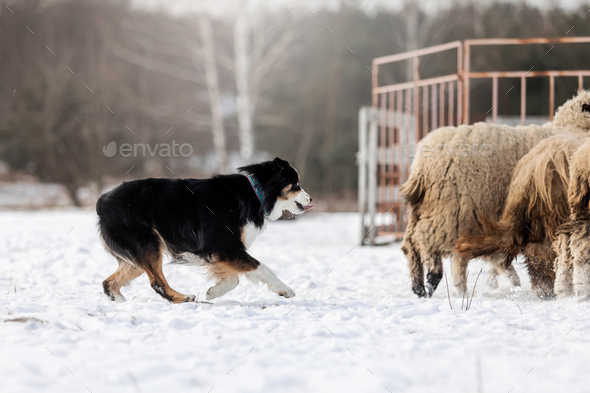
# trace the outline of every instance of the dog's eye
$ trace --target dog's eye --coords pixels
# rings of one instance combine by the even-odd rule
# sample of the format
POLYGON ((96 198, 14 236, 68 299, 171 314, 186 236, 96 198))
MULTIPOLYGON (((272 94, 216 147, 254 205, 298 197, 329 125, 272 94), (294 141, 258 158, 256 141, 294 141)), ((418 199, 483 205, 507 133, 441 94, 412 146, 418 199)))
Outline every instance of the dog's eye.
POLYGON ((585 112, 590 112, 590 105, 588 104, 583 104, 582 107, 582 111, 585 112))

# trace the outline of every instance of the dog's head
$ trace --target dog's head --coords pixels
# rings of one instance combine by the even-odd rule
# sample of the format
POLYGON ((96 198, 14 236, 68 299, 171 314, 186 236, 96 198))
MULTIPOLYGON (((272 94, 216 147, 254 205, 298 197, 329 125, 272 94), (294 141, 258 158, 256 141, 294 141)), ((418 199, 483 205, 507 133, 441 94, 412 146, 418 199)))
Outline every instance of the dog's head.
POLYGON ((558 108, 554 116, 553 125, 559 127, 576 128, 587 131, 590 131, 590 91, 586 90, 582 90, 578 94, 558 108))
POLYGON ((258 188, 262 192, 263 198, 262 205, 265 213, 269 219, 274 220, 279 219, 284 209, 293 214, 300 214, 312 208, 312 198, 301 188, 299 176, 295 168, 291 166, 288 162, 277 157, 274 160, 242 167, 237 170, 244 172, 251 176, 251 182, 254 188, 258 188))

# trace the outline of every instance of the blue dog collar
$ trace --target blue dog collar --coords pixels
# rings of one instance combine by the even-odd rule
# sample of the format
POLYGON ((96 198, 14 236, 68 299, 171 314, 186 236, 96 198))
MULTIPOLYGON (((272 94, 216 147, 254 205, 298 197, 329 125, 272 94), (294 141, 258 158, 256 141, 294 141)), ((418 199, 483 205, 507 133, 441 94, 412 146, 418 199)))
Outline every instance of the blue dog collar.
POLYGON ((254 175, 248 175, 247 177, 255 193, 261 204, 262 205, 263 205, 264 197, 264 192, 261 187, 259 182, 254 175))

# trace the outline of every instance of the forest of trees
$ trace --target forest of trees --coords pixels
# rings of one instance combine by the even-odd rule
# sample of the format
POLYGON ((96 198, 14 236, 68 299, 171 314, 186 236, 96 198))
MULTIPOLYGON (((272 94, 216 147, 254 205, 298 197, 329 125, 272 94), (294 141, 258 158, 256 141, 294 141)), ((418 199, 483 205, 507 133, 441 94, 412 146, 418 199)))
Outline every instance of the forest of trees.
MULTIPOLYGON (((60 1, 21 0, 0 2, 0 156, 14 171, 33 175, 40 181, 64 184, 75 200, 76 188, 91 184, 101 188, 106 181, 149 176, 206 176, 213 172, 231 172, 241 163, 277 155, 296 165, 309 192, 354 199, 356 187, 357 116, 360 106, 371 104, 371 60, 376 57, 468 38, 590 36, 590 5, 576 10, 540 9, 521 3, 457 3, 436 12, 427 12, 411 0, 397 10, 364 10, 354 1, 343 1, 340 7, 309 9, 304 6, 267 9, 242 0, 223 12, 206 6, 179 15, 151 9, 141 9, 121 1, 82 0, 60 1), (113 141, 120 144, 190 144, 194 151, 193 157, 105 156, 102 149, 113 141)), ((590 48, 577 45, 555 47, 548 56, 544 46, 487 49, 473 54, 473 70, 528 70, 533 63, 536 69, 590 69, 590 48)), ((547 81, 539 80, 528 84, 528 115, 547 115, 547 81)), ((472 83, 472 114, 488 111, 491 83, 472 83)), ((420 74, 427 76, 454 67, 453 58, 423 62, 420 74)), ((500 95, 500 114, 518 114, 519 104, 500 95)), ((393 82, 407 81, 408 69, 398 69, 385 76, 393 82)), ((572 87, 557 85, 557 103, 572 95, 572 87)))

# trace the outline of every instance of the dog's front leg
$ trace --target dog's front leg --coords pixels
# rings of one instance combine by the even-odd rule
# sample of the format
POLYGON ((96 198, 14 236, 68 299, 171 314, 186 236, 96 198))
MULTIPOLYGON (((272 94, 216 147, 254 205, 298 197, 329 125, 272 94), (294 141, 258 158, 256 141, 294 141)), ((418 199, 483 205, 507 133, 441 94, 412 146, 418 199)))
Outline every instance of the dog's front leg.
POLYGON ((270 290, 276 293, 281 296, 288 298, 295 296, 295 292, 281 281, 274 273, 273 271, 261 262, 255 270, 245 273, 246 277, 255 284, 257 284, 261 282, 267 284, 270 290))

